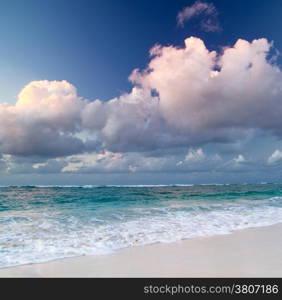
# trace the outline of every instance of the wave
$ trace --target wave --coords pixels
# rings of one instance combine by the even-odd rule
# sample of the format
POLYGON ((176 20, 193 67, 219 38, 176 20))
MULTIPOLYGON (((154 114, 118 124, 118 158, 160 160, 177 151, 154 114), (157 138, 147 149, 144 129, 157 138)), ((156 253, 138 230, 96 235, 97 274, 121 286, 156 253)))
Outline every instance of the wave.
POLYGON ((183 186, 194 186, 194 184, 126 184, 122 185, 1 185, 0 188, 7 188, 5 187, 12 188, 88 188, 115 187, 164 187, 183 186))
POLYGON ((114 187, 118 188, 149 187, 183 187, 204 186, 236 186, 257 185, 279 185, 282 183, 267 183, 264 182, 260 183, 251 184, 243 183, 214 183, 192 184, 132 184, 110 185, 0 185, 0 188, 101 188, 114 187))
POLYGON ((4 267, 30 263, 38 263, 62 258, 93 254, 98 255, 108 254, 123 248, 156 243, 168 243, 190 238, 227 234, 242 229, 273 225, 282 222, 282 197, 273 197, 247 205, 240 201, 237 205, 231 203, 223 205, 219 204, 203 204, 187 208, 186 203, 171 203, 165 207, 142 207, 121 211, 114 209, 107 216, 111 215, 111 219, 104 218, 102 214, 88 218, 83 215, 62 215, 53 211, 47 212, 8 212, 0 218, 1 227, 0 244, 2 254, 0 267, 4 267))

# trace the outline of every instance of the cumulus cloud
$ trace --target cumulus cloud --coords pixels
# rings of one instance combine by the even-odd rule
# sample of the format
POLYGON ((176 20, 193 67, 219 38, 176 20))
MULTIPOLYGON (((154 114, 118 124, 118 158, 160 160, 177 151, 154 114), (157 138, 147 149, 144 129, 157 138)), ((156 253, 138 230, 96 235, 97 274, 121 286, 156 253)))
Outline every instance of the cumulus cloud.
MULTIPOLYGON (((69 173, 133 173, 156 172, 201 172, 210 170, 223 161, 219 155, 208 155, 201 149, 194 150, 190 149, 187 154, 171 154, 159 156, 154 156, 147 153, 138 153, 134 152, 124 153, 105 151, 90 153, 78 154, 66 157, 58 158, 51 158, 43 162, 36 162, 28 169, 23 169, 23 165, 26 160, 21 159, 21 167, 17 169, 14 168, 13 173, 18 172, 52 173, 56 172, 69 173), (192 160, 190 155, 196 156, 192 160)), ((11 159, 10 164, 16 167, 16 160, 11 159)))
POLYGON ((205 153, 202 148, 195 149, 191 148, 185 156, 183 160, 178 161, 176 165, 179 167, 178 171, 199 172, 206 171, 210 170, 210 171, 218 169, 220 163, 221 165, 223 161, 219 154, 213 154, 215 155, 205 153))
POLYGON ((225 48, 221 55, 207 49, 202 40, 192 37, 185 40, 185 48, 178 48, 171 46, 164 47, 156 46, 151 52, 153 57, 148 66, 144 71, 135 70, 130 77, 132 81, 145 89, 158 90, 160 100, 159 104, 160 110, 171 130, 175 131, 175 135, 184 135, 190 143, 217 141, 221 142, 234 141, 247 130, 259 129, 271 131, 277 135, 281 135, 281 118, 282 74, 279 68, 266 59, 272 44, 265 39, 260 39, 250 42, 239 39, 233 47, 225 48))
POLYGON ((186 22, 196 17, 202 16, 201 24, 201 29, 207 32, 213 32, 221 30, 219 25, 218 18, 218 13, 215 7, 212 3, 208 3, 200 0, 197 0, 193 5, 185 7, 183 10, 178 13, 177 17, 177 21, 178 25, 183 27, 185 23, 186 22))
POLYGON ((101 153, 91 153, 71 156, 66 159, 65 160, 67 164, 62 170, 62 172, 77 172, 102 171, 106 172, 108 171, 113 172, 124 171, 125 167, 124 159, 124 155, 121 153, 114 153, 109 151, 105 151, 101 153))
POLYGON ((246 160, 244 156, 240 154, 241 155, 239 155, 233 159, 233 162, 237 164, 243 163, 247 161, 246 160))
POLYGON ((86 153, 57 158, 47 158, 18 157, 4 154, 0 160, 0 174, 10 175, 11 174, 57 174, 59 173, 67 175, 76 174, 123 174, 134 173, 138 174, 151 173, 178 173, 193 174, 197 176, 204 173, 212 175, 239 173, 266 174, 266 172, 273 174, 274 169, 272 167, 279 166, 275 163, 265 164, 264 160, 252 159, 247 159, 242 154, 232 157, 228 155, 223 156, 216 153, 211 153, 201 148, 192 148, 187 151, 182 151, 182 153, 169 153, 155 156, 150 152, 126 152, 128 153, 112 152, 107 150, 98 152, 86 153), (271 166, 273 172, 268 172, 271 166))
POLYGON ((19 94, 17 103, 14 105, 4 104, 0 104, 0 152, 8 154, 21 155, 30 155, 55 156, 66 155, 83 151, 85 145, 74 134, 80 130, 80 114, 86 102, 77 96, 75 87, 66 81, 34 81, 27 85, 19 94))
MULTIPOLYGON (((58 158, 51 158, 39 163, 29 164, 29 169, 18 168, 15 172, 21 173, 19 172, 50 173, 60 172, 65 173, 114 173, 157 172, 163 170, 174 170, 176 160, 176 156, 156 157, 139 153, 122 153, 105 150, 106 151, 79 154, 58 158)), ((11 163, 15 166, 17 165, 16 161, 17 159, 11 163)), ((14 174, 15 170, 13 170, 14 174)))
POLYGON ((281 162, 282 158, 282 152, 279 150, 275 150, 270 156, 267 161, 269 165, 274 164, 280 162, 281 162))
POLYGON ((205 155, 202 149, 201 148, 194 150, 195 149, 191 149, 187 154, 185 158, 185 161, 192 162, 196 162, 203 161, 205 159, 205 155))
POLYGON ((131 92, 105 102, 98 100, 88 104, 82 112, 82 123, 83 127, 92 133, 95 132, 99 138, 103 141, 103 146, 112 151, 143 151, 149 148, 157 148, 168 143, 169 135, 164 121, 159 110, 159 98, 151 96, 151 90, 134 87, 131 92))
MULTIPOLYGON (((151 57, 148 67, 143 70, 134 70, 129 77, 134 86, 131 91, 108 101, 91 101, 84 99, 78 95, 75 87, 66 81, 35 81, 30 83, 20 93, 15 105, 0 103, 0 151, 5 157, 5 164, 12 164, 7 160, 8 155, 19 157, 37 157, 30 163, 34 172, 60 170, 64 172, 93 171, 104 169, 134 172, 148 170, 188 170, 197 161, 216 165, 215 159, 207 158, 201 147, 207 144, 235 143, 259 131, 267 132, 279 137, 282 135, 282 71, 268 57, 272 44, 265 39, 258 39, 251 42, 239 39, 233 47, 225 47, 220 54, 208 50, 201 39, 190 37, 185 40, 184 47, 156 46, 150 50, 151 57), (170 156, 158 157, 136 154, 147 151, 181 148, 191 148, 184 158, 179 159, 170 156), (42 158, 49 158, 48 164, 42 158)), ((237 156, 237 163, 243 163, 244 156, 237 156)))

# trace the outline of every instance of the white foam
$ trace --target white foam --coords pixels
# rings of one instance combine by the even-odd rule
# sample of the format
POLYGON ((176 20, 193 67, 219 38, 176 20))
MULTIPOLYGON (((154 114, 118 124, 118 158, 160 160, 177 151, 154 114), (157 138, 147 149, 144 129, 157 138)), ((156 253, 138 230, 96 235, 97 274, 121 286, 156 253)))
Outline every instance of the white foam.
MULTIPOLYGON (((78 256, 86 254, 107 254, 122 248, 155 243, 167 243, 194 237, 228 234, 235 230, 254 227, 267 226, 282 222, 282 208, 269 205, 269 201, 260 206, 250 207, 242 205, 230 205, 221 206, 217 204, 204 207, 203 205, 194 210, 186 211, 179 205, 173 204, 167 207, 160 207, 140 208, 136 218, 127 218, 116 211, 115 218, 107 222, 93 218, 88 222, 73 216, 67 217, 49 213, 29 212, 28 215, 24 212, 13 213, 6 216, 2 214, 2 230, 0 234, 0 267, 4 267, 23 264, 41 262, 67 257, 78 256)), ((281 197, 273 197, 271 201, 281 201, 281 197)))

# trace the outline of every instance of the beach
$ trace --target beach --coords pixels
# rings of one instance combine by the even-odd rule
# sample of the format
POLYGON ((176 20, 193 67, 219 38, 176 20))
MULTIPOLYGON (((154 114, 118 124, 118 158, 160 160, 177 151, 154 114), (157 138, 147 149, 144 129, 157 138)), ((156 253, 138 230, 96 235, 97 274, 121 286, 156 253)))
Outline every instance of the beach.
POLYGON ((282 223, 271 226, 239 230, 229 234, 219 235, 208 237, 193 238, 171 243, 161 243, 149 245, 129 247, 108 255, 88 255, 72 258, 63 259, 40 264, 30 264, 0 270, 0 277, 107 277, 221 277, 282 277, 282 241, 281 237, 282 231, 282 223))
POLYGON ((270 277, 282 276, 282 242, 280 238, 282 231, 282 185, 278 184, 250 185, 170 186, 129 186, 45 187, 34 186, 4 187, 0 188, 0 202, 1 206, 0 217, 0 276, 6 277, 270 277))

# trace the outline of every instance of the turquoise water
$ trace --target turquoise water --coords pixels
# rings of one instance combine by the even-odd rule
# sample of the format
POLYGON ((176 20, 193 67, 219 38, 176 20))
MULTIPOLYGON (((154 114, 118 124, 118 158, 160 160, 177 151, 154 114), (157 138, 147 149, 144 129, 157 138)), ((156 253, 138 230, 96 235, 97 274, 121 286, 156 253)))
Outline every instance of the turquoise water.
POLYGON ((227 234, 235 230, 254 227, 266 226, 282 222, 282 184, 262 184, 260 185, 206 185, 184 186, 105 186, 61 187, 57 186, 43 187, 36 186, 14 187, 0 187, 0 267, 5 267, 23 264, 41 262, 67 257, 78 256, 86 254, 106 254, 127 247, 155 243, 167 243, 187 238, 223 234, 227 234))

